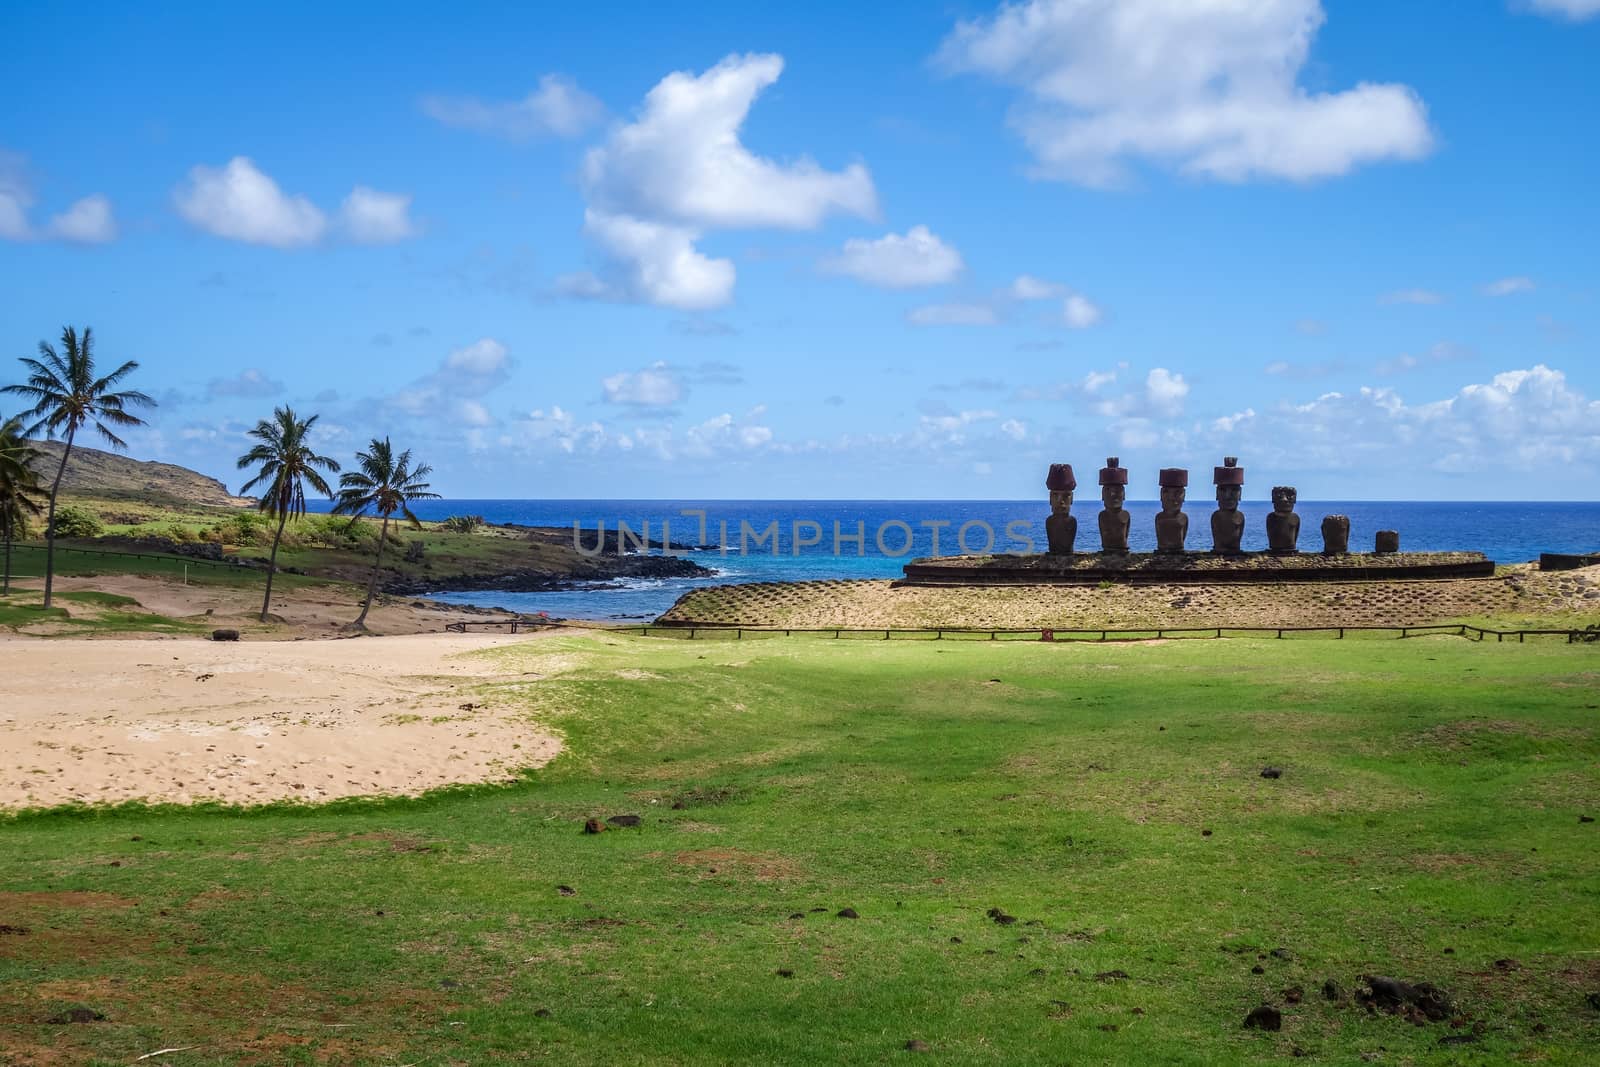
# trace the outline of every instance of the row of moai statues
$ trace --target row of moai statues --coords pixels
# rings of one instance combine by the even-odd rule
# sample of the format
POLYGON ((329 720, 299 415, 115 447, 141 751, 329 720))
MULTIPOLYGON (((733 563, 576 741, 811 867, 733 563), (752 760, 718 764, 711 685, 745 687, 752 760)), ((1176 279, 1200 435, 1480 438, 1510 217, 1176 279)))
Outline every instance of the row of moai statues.
MULTIPOLYGON (((1225 457, 1223 466, 1212 468, 1218 508, 1211 517, 1212 553, 1227 555, 1240 554, 1245 521, 1239 511, 1245 472, 1235 457, 1225 457)), ((1124 508, 1129 473, 1116 456, 1108 458, 1098 477, 1103 507, 1097 519, 1103 553, 1128 553, 1130 518, 1124 508)), ((1189 519, 1183 511, 1188 485, 1188 470, 1180 468, 1160 469, 1158 479, 1161 510, 1154 520, 1158 553, 1184 553, 1189 519)), ((1045 526, 1050 554, 1073 555, 1078 521, 1070 514, 1077 482, 1071 464, 1052 464, 1045 480, 1052 509, 1045 526)), ((1269 553, 1296 554, 1301 522, 1295 511, 1298 491, 1292 486, 1275 486, 1272 491, 1273 510, 1266 518, 1269 553)), ((1322 521, 1323 555, 1348 554, 1350 519, 1343 515, 1327 515, 1322 521)), ((1399 542, 1396 531, 1379 531, 1376 540, 1377 553, 1398 552, 1399 542)))

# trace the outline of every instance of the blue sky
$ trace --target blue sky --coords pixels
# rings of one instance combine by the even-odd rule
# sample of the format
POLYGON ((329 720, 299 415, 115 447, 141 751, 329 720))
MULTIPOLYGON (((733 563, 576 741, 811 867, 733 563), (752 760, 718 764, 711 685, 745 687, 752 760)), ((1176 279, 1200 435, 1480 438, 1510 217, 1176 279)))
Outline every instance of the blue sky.
POLYGON ((6 5, 0 12, 0 57, 9 87, 0 116, 0 350, 25 356, 68 323, 95 327, 101 360, 139 359, 137 383, 162 401, 131 452, 197 467, 236 483, 244 430, 280 403, 321 415, 322 447, 342 459, 383 433, 432 462, 448 496, 1039 498, 1048 462, 1092 470, 1115 453, 1152 498, 1158 466, 1207 468, 1239 454, 1252 500, 1290 483, 1307 499, 1593 499, 1600 469, 1600 244, 1593 191, 1600 183, 1600 4, 1593 0, 1380 4, 1294 0, 1037 0, 1029 4, 503 5, 6 5))

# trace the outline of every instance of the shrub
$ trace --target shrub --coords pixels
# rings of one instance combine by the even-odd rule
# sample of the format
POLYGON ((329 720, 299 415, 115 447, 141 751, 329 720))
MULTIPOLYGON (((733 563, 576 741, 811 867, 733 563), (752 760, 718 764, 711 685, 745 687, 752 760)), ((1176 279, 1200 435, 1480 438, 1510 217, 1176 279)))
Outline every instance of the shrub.
POLYGON ((104 527, 97 515, 83 508, 69 505, 57 508, 54 518, 54 536, 66 538, 90 538, 99 536, 103 531, 104 527))
POLYGON ((359 527, 352 527, 350 520, 342 517, 329 515, 310 515, 300 525, 300 536, 306 543, 328 548, 348 548, 359 541, 359 527))
POLYGON ((264 517, 253 511, 239 511, 219 524, 221 543, 233 545, 254 545, 270 539, 269 525, 264 517))
POLYGON ((171 523, 160 531, 162 535, 179 544, 191 543, 197 540, 197 534, 193 528, 179 523, 171 523))
POLYGON ((447 531, 457 533, 472 533, 485 524, 485 519, 480 515, 455 515, 442 520, 441 527, 447 531))

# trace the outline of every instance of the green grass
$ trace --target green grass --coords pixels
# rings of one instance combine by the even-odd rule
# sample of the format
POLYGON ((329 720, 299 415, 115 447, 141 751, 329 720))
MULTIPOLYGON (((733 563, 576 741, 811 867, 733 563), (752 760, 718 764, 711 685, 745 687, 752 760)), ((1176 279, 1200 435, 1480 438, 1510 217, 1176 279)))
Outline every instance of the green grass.
MULTIPOLYGON (((174 556, 142 555, 116 550, 101 551, 93 548, 93 542, 58 545, 55 557, 55 574, 64 576, 89 577, 108 574, 144 576, 183 580, 199 585, 260 586, 265 580, 264 570, 183 559, 174 556)), ((13 548, 12 570, 14 575, 36 577, 44 574, 46 551, 42 545, 18 545, 13 548)), ((305 577, 280 573, 274 584, 286 588, 314 581, 305 577)))
POLYGON ((12 593, 0 598, 0 628, 18 629, 50 623, 55 632, 52 636, 74 637, 145 633, 176 634, 202 633, 208 627, 143 611, 134 598, 96 591, 62 591, 55 594, 56 600, 92 607, 92 614, 74 613, 63 607, 43 608, 41 591, 13 589, 12 593))
POLYGON ((1240 640, 1137 645, 789 640, 695 641, 603 637, 541 640, 484 652, 507 672, 480 699, 523 707, 564 736, 565 754, 515 787, 450 790, 421 800, 245 811, 132 809, 23 815, 0 828, 0 921, 31 932, 0 937, 0 1062, 121 1064, 161 1047, 200 1045, 167 1063, 890 1063, 916 1038, 947 1063, 1241 1063, 1307 1054, 1320 1063, 1592 1062, 1600 1016, 1583 998, 1600 987, 1600 823, 1579 822, 1600 807, 1600 649, 1562 644, 1482 645, 1451 638, 1364 642, 1240 640), (1454 995, 1467 1026, 1418 1025, 1321 999, 1324 978, 1352 987, 1363 973, 1431 981, 1454 995), (1281 1034, 1242 1030, 1245 1012, 1266 1000, 1285 1010, 1281 1034), (73 1003, 104 1011, 106 1022, 52 1027, 39 1021, 73 1003), (581 835, 584 818, 640 812, 643 828, 581 835), (1440 1046, 1476 1023, 1476 1044, 1440 1046), (985 915, 993 907, 1019 918, 1005 927, 985 915))

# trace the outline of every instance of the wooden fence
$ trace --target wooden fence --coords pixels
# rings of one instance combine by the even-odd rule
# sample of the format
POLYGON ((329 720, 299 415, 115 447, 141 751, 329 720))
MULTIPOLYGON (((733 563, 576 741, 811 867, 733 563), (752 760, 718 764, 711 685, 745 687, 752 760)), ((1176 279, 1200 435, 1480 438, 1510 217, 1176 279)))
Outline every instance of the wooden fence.
MULTIPOLYGON (((252 564, 236 559, 219 561, 177 554, 160 554, 101 549, 86 549, 57 545, 54 551, 58 554, 68 554, 125 559, 145 559, 166 562, 172 562, 227 569, 253 569, 252 564)), ((47 546, 43 544, 16 542, 14 548, 43 552, 47 551, 47 546)))
POLYGON ((851 628, 845 627, 791 628, 726 625, 671 625, 645 624, 615 628, 611 631, 646 636, 657 635, 693 639, 712 636, 738 640, 747 635, 772 636, 817 635, 835 639, 1008 640, 1113 642, 1158 639, 1218 639, 1229 636, 1269 635, 1282 640, 1288 635, 1321 635, 1341 640, 1352 634, 1392 635, 1400 639, 1436 635, 1448 635, 1474 638, 1480 642, 1492 636, 1500 643, 1512 638, 1524 644, 1529 637, 1563 637, 1567 643, 1600 643, 1600 626, 1583 629, 1537 629, 1499 630, 1467 624, 1306 626, 1220 626, 1068 629, 1062 628, 1007 629, 959 628, 851 628))

